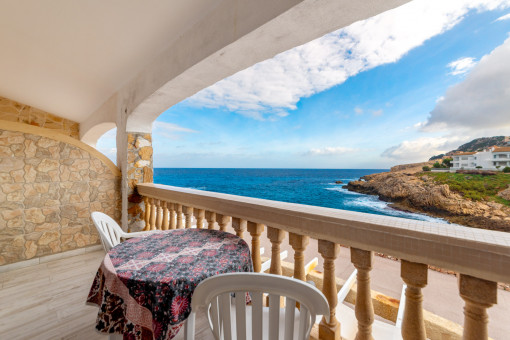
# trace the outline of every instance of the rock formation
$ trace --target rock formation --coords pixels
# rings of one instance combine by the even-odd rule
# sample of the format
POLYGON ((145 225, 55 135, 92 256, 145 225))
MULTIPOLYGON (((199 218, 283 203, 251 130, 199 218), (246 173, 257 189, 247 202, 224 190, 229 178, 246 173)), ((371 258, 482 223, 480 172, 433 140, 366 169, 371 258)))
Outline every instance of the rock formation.
MULTIPOLYGON (((437 217, 444 218, 450 222, 473 227, 510 232, 510 208, 496 202, 478 202, 463 198, 460 194, 450 191, 448 184, 437 184, 432 177, 426 175, 418 176, 424 163, 419 163, 414 166, 410 165, 395 167, 389 172, 374 174, 363 177, 359 180, 348 183, 347 188, 352 191, 379 196, 380 199, 394 203, 395 208, 407 211, 425 213, 437 217)), ((499 194, 510 196, 510 189, 506 189, 499 194)))

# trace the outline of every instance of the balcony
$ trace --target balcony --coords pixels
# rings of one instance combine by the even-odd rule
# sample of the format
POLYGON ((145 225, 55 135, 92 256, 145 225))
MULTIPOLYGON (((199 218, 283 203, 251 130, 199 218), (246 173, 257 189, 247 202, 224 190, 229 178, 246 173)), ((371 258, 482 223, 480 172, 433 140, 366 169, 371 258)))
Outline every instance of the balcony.
MULTIPOLYGON (((433 321, 437 316, 421 310, 422 288, 435 304, 454 293, 454 277, 446 279, 444 275, 427 290, 428 266, 458 273, 459 289, 456 293, 466 302, 465 309, 470 317, 463 322, 456 317, 458 323, 464 323, 466 339, 480 339, 486 331, 485 309, 497 303, 497 282, 510 282, 510 235, 498 232, 359 213, 186 189, 155 184, 139 184, 136 189, 144 197, 146 230, 199 227, 217 228, 227 230, 232 227, 236 234, 251 244, 253 264, 256 271, 260 271, 264 258, 260 255, 261 238, 267 228, 265 249, 271 248, 269 273, 292 276, 302 279, 315 280, 328 299, 334 321, 331 325, 319 325, 333 331, 346 316, 344 309, 337 305, 337 294, 350 274, 349 256, 346 247, 350 248, 350 261, 357 270, 358 283, 347 300, 355 304, 358 327, 362 330, 368 330, 374 317, 374 309, 391 323, 397 321, 398 306, 383 302, 376 297, 384 295, 372 290, 370 280, 372 267, 377 274, 373 276, 386 282, 391 288, 375 283, 377 289, 400 297, 399 288, 394 287, 399 275, 408 287, 402 325, 402 334, 409 339, 421 338, 426 333, 428 338, 459 338, 461 333, 460 327, 433 321), (304 261, 320 254, 322 258, 321 267, 322 274, 307 271, 304 261), (294 263, 286 263, 280 259, 280 252, 285 249, 294 254, 294 263), (400 260, 400 274, 397 261, 390 265, 384 259, 373 260, 373 253, 383 254, 387 257, 400 260), (385 267, 386 275, 377 269, 378 263, 385 267), (390 273, 394 274, 393 279, 388 279, 390 273)), ((457 302, 447 305, 441 313, 448 315, 461 314, 461 299, 457 298, 457 302)), ((503 300, 508 299, 508 293, 503 292, 503 300)), ((430 277, 436 277, 437 272, 431 272, 430 277)), ((509 308, 503 304, 499 308, 509 308)))
MULTIPOLYGON (((391 332, 402 333, 405 339, 429 338, 434 339, 460 339, 464 328, 464 339, 482 339, 488 330, 486 309, 490 307, 490 331, 494 338, 501 339, 508 333, 506 318, 510 309, 510 293, 497 288, 497 282, 510 283, 510 235, 498 232, 338 210, 186 189, 155 184, 138 184, 138 192, 144 196, 147 230, 199 227, 220 229, 236 233, 251 245, 254 268, 258 272, 267 259, 260 252, 260 248, 270 249, 270 273, 315 281, 329 300, 334 323, 318 325, 312 334, 314 338, 329 339, 317 335, 321 327, 333 332, 340 325, 344 338, 353 338, 359 328, 367 333, 372 332, 376 339, 392 338, 391 332), (319 254, 321 259, 315 271, 304 264, 319 254), (433 267, 459 273, 458 278, 429 269, 433 267), (354 267, 357 271, 358 284, 347 281, 354 267), (284 260, 279 256, 285 249, 294 259, 284 260), (343 295, 347 291, 344 303, 338 303, 338 292, 343 295), (469 318, 462 320, 462 308, 464 304, 469 318), (399 293, 404 283, 408 286, 405 295, 399 293), (387 257, 373 256, 375 252, 387 257), (399 304, 399 296, 406 302, 399 304)), ((41 258, 38 265, 3 273, 0 280, 1 322, 2 335, 11 338, 23 337, 101 339, 106 337, 93 331, 98 308, 83 305, 92 279, 104 255, 101 247, 94 246, 73 251, 79 255, 51 261, 41 258), (23 328, 27 322, 32 327, 23 328)), ((199 314, 197 334, 203 339, 212 338, 203 314, 199 314)))

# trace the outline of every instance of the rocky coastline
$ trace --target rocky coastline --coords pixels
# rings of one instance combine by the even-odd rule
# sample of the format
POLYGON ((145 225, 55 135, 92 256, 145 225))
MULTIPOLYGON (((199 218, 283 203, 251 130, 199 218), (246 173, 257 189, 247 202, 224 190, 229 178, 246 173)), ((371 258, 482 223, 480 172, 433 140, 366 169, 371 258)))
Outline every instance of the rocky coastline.
POLYGON ((379 173, 365 176, 356 181, 351 181, 346 186, 348 190, 365 194, 376 195, 383 201, 392 202, 392 207, 397 209, 411 212, 424 213, 434 217, 442 218, 452 223, 478 228, 501 231, 510 232, 510 208, 499 203, 491 202, 472 201, 455 192, 451 191, 447 184, 438 184, 431 177, 421 173, 424 165, 432 165, 428 163, 416 163, 393 167, 389 172, 379 173))

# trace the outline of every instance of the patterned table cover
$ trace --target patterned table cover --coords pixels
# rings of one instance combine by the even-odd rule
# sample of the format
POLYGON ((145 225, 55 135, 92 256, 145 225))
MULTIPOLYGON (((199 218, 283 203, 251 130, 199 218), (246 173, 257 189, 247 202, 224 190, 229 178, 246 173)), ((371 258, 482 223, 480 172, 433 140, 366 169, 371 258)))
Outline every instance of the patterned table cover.
POLYGON ((231 272, 248 272, 253 271, 249 248, 245 241, 232 234, 216 230, 192 229, 179 229, 161 232, 155 232, 149 236, 130 239, 112 248, 105 257, 96 275, 86 302, 99 307, 96 329, 104 333, 117 333, 124 334, 124 339, 172 339, 178 332, 191 312, 191 298, 194 290, 201 281, 213 275, 231 272))

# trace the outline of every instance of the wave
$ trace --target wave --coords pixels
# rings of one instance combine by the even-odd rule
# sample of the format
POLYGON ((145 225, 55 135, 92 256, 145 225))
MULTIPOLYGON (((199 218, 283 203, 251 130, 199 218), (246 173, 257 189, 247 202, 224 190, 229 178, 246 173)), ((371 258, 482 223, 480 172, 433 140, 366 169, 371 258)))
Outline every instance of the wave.
POLYGON ((342 192, 343 195, 352 196, 348 198, 346 197, 343 202, 345 206, 355 208, 352 210, 377 213, 388 216, 398 217, 437 223, 449 224, 449 222, 443 219, 430 216, 424 214, 407 212, 398 210, 391 207, 389 202, 382 201, 377 198, 377 196, 368 195, 347 190, 347 189, 335 187, 333 188, 324 188, 327 190, 342 192))

